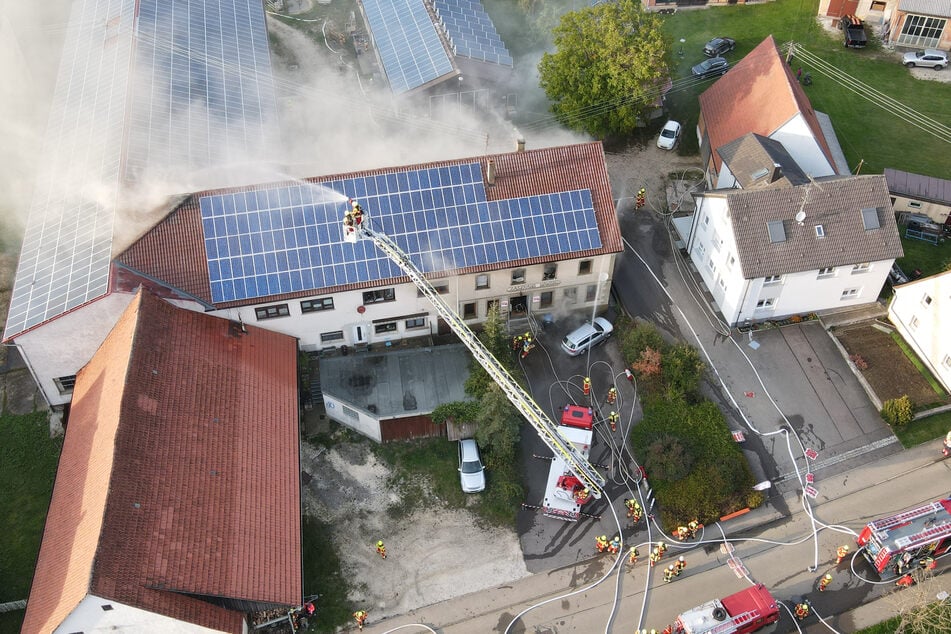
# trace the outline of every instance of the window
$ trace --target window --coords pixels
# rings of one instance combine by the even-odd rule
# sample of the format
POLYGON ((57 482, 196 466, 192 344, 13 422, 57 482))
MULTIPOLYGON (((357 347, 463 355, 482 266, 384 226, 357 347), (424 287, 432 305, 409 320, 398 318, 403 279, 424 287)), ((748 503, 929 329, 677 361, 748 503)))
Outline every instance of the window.
POLYGON ((577 304, 577 288, 565 288, 563 291, 563 295, 564 301, 568 304, 577 304))
POLYGON ((473 319, 477 317, 476 308, 476 303, 467 303, 463 305, 463 319, 473 319))
POLYGON ((819 269, 818 273, 818 277, 821 278, 834 276, 835 267, 824 267, 819 269))
POLYGON ((363 295, 363 304, 369 304, 385 302, 395 301, 395 288, 387 288, 364 292, 363 295))
POLYGON ((327 343, 335 341, 339 341, 344 339, 344 335, 342 331, 332 331, 330 332, 325 332, 320 334, 320 339, 322 343, 327 343))
POLYGON ((301 309, 302 313, 307 313, 334 309, 333 297, 331 297, 312 300, 301 300, 301 309))
POLYGON ((915 201, 910 201, 907 203, 909 208, 919 209, 922 207, 922 203, 915 201))
POLYGON ((943 359, 942 360, 942 365, 943 365, 945 369, 947 369, 951 370, 951 355, 944 355, 943 359))
POLYGON ((426 317, 417 317, 419 318, 406 319, 404 325, 406 330, 418 329, 426 327, 426 317))
POLYGON ((493 309, 497 312, 501 313, 501 307, 499 299, 486 300, 486 315, 488 316, 493 309))
POLYGON ((841 300, 845 300, 857 298, 859 295, 859 288, 849 288, 843 290, 841 296, 841 300))
POLYGON ((814 227, 816 236, 817 238, 821 238, 825 237, 825 233, 823 225, 815 225, 814 227))
POLYGON ((262 320, 290 316, 288 304, 280 304, 276 305, 255 308, 255 313, 258 320, 262 320))
POLYGON ((921 302, 922 306, 926 308, 930 306, 932 302, 932 297, 926 293, 926 294, 923 295, 921 302))
POLYGON ((342 410, 345 415, 353 419, 359 419, 359 413, 355 410, 344 405, 341 405, 342 410))
POLYGON ((870 263, 867 262, 854 265, 852 269, 851 274, 855 275, 856 274, 862 274, 868 272, 870 268, 870 263))
POLYGON ((705 214, 703 221, 704 227, 709 227, 710 219, 710 217, 708 213, 706 216, 705 214))
POLYGON ((475 287, 478 290, 485 289, 489 289, 489 276, 486 274, 480 274, 476 276, 475 287))
POLYGON ((374 324, 374 330, 375 334, 384 334, 397 331, 397 326, 396 322, 384 322, 386 323, 374 324))
POLYGON ((723 276, 719 276, 718 283, 721 288, 724 292, 727 290, 726 280, 723 276))
POLYGON ((114 609, 112 605, 110 604, 104 604, 100 606, 103 611, 110 611, 114 609))
POLYGON ((579 268, 578 275, 586 275, 592 273, 593 264, 592 260, 581 260, 579 263, 579 268))
POLYGON ((919 15, 907 15, 897 42, 903 45, 922 48, 935 48, 939 43, 941 34, 945 27, 946 20, 938 18, 919 15))
POLYGON ((699 242, 698 242, 696 246, 696 252, 700 258, 702 260, 705 255, 705 247, 703 243, 699 242))
POLYGON ((714 251, 719 251, 722 244, 722 241, 715 229, 714 230, 711 241, 712 246, 714 251))
POLYGON ((717 268, 712 256, 708 260, 707 264, 708 268, 711 272, 715 274, 717 270, 717 268))
POLYGON ((554 292, 550 291, 540 293, 540 307, 545 308, 550 307, 553 303, 553 293, 554 292))
POLYGON ((728 254, 727 260, 726 261, 726 265, 728 270, 732 270, 733 266, 735 263, 735 258, 732 254, 728 254))
POLYGON ((913 330, 917 329, 920 324, 919 320, 916 316, 912 316, 912 317, 909 324, 910 328, 913 330))
POLYGON ((886 2, 882 0, 873 0, 870 7, 870 11, 883 12, 886 10, 886 2))
POLYGON ((597 285, 594 284, 586 286, 585 302, 591 302, 596 300, 597 294, 597 285))
POLYGON ((511 282, 513 285, 522 284, 525 282, 526 276, 526 272, 524 268, 512 270, 512 275, 511 282))
POLYGON ((72 393, 75 385, 76 375, 70 375, 61 377, 54 378, 54 382, 60 394, 67 394, 72 393))
POLYGON ((548 263, 544 265, 543 275, 542 280, 552 280, 556 279, 557 269, 557 263, 548 263))
MULTIPOLYGON (((437 294, 443 295, 449 293, 449 285, 433 285, 433 289, 437 292, 437 294)), ((420 290, 417 290, 417 297, 423 297, 424 293, 420 290)))
POLYGON ((776 285, 782 283, 782 275, 773 275, 764 277, 764 286, 769 285, 776 285))
POLYGON ((775 298, 765 298, 767 299, 762 299, 757 302, 756 307, 757 310, 765 310, 774 307, 775 303, 775 298))

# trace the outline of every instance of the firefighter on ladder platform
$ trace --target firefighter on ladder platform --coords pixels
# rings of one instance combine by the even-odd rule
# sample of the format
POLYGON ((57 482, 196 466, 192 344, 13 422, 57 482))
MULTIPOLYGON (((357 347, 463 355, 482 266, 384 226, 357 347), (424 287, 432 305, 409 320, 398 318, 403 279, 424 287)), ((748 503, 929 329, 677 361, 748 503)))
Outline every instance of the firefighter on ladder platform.
POLYGON ((591 387, 591 381, 589 377, 584 377, 583 384, 583 393, 586 397, 590 395, 591 387))
POLYGON ((847 557, 849 553, 849 549, 848 545, 843 545, 838 547, 836 551, 836 565, 838 565, 847 557))
POLYGON ((620 416, 616 411, 611 411, 608 418, 609 423, 612 431, 617 431, 617 423, 619 422, 620 416))

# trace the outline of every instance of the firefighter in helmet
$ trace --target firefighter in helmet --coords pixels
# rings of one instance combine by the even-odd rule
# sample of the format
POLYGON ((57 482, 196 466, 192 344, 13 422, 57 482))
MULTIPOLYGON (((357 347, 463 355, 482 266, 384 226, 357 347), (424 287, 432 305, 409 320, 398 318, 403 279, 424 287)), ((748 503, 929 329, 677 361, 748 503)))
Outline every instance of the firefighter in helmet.
POLYGON ((797 620, 802 620, 809 616, 810 608, 808 602, 803 601, 796 604, 794 608, 794 614, 797 620))
POLYGON ((848 545, 842 545, 837 548, 836 553, 836 565, 840 564, 842 560, 846 558, 849 553, 849 549, 848 545))
POLYGON ((363 631, 362 630, 365 623, 368 617, 368 614, 366 610, 359 610, 353 613, 353 617, 358 625, 359 630, 363 631))

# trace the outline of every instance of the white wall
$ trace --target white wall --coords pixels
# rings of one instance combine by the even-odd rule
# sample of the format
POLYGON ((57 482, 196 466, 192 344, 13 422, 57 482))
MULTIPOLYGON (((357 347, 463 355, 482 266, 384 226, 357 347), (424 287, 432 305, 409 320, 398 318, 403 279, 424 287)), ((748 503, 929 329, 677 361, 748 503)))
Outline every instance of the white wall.
POLYGON ((332 419, 378 442, 382 442, 380 423, 377 419, 369 416, 355 408, 349 406, 332 397, 325 395, 323 400, 327 416, 332 419))
POLYGON ((951 213, 951 205, 944 205, 931 202, 922 201, 894 194, 890 194, 894 200, 893 207, 896 214, 905 212, 926 215, 938 224, 944 224, 951 213))
POLYGON ((826 176, 835 174, 835 168, 824 155, 821 147, 814 137, 812 130, 801 113, 797 114, 773 133, 769 137, 782 143, 785 149, 795 161, 805 174, 815 177, 826 176))
POLYGON ((700 200, 688 246, 689 255, 722 314, 728 323, 734 323, 738 305, 743 301, 747 285, 738 259, 736 245, 729 218, 726 199, 721 197, 705 197, 700 200))
POLYGON ((54 382, 55 378, 74 375, 90 360, 133 298, 133 294, 113 292, 102 297, 85 306, 64 314, 33 330, 17 336, 15 342, 28 365, 44 397, 51 406, 63 405, 71 400, 71 393, 61 395, 54 382))
POLYGON ((948 325, 951 320, 951 271, 895 287, 895 293, 889 309, 889 317, 899 332, 947 390, 951 391, 951 336, 948 325))
MULTIPOLYGON (((219 631, 178 620, 113 601, 91 595, 87 595, 62 623, 52 631, 56 634, 70 634, 78 632, 85 634, 123 632, 161 632, 165 634, 213 634, 219 631), (102 610, 103 605, 111 606, 112 610, 102 610)), ((243 632, 248 632, 247 624, 243 632)))

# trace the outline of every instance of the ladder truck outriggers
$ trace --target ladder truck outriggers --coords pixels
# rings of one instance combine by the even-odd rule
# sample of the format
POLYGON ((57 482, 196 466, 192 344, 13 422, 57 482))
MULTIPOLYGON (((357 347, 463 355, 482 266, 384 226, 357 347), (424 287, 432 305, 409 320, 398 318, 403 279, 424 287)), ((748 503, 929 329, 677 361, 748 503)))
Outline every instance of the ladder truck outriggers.
POLYGON ((408 256, 387 236, 370 228, 366 213, 356 201, 350 198, 343 220, 343 237, 346 242, 354 243, 363 238, 368 238, 407 275, 417 288, 432 304, 439 315, 449 326, 480 364, 500 387, 510 401, 533 427, 554 455, 553 461, 561 461, 571 472, 590 497, 600 499, 606 479, 587 461, 587 455, 560 434, 558 428, 532 398, 486 348, 471 329, 442 298, 408 256))

